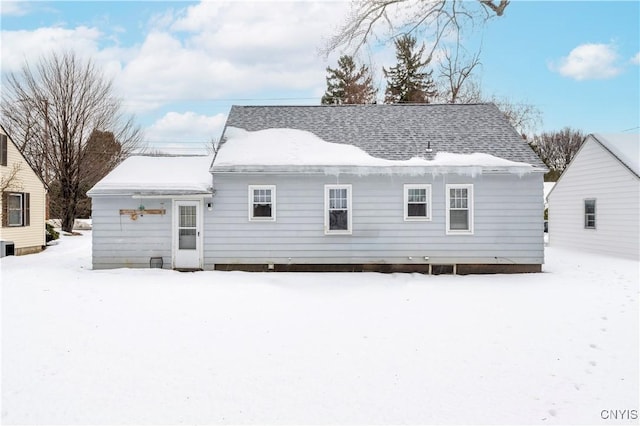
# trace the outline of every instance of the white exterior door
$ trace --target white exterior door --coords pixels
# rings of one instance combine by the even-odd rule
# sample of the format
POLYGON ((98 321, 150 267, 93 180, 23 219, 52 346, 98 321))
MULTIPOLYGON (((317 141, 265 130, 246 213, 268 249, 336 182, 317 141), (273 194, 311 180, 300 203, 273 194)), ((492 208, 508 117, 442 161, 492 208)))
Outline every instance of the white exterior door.
POLYGON ((199 269, 202 267, 201 262, 202 255, 201 222, 201 201, 175 201, 174 216, 174 234, 173 238, 174 256, 174 263, 173 267, 177 269, 199 269))

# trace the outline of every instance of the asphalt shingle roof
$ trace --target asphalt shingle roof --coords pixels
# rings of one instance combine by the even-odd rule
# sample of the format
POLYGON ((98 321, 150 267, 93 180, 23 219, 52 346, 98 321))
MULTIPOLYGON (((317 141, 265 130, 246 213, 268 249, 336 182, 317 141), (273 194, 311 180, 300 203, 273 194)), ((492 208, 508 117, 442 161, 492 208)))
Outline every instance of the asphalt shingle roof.
POLYGON ((438 151, 463 154, 484 153, 509 160, 528 163, 538 167, 546 167, 539 158, 518 134, 494 104, 404 104, 384 105, 291 106, 232 106, 225 125, 253 131, 275 128, 288 128, 309 131, 328 142, 355 145, 375 157, 393 160, 405 160, 418 156, 431 160, 438 151), (431 153, 425 152, 430 143, 431 153))

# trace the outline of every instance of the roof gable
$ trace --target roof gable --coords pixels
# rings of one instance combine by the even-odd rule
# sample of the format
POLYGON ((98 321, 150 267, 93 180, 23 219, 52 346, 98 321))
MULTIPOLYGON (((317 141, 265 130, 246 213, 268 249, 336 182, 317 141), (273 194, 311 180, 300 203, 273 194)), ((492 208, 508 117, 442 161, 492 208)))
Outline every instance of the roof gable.
POLYGON ((394 104, 390 105, 278 106, 232 106, 222 138, 221 150, 223 151, 227 128, 232 127, 253 131, 277 128, 294 129, 310 132, 326 142, 354 145, 373 157, 390 160, 408 160, 417 156, 432 161, 438 152, 461 154, 483 153, 515 162, 527 163, 545 169, 544 164, 514 129, 494 104, 394 104))
POLYGON ((624 165, 637 176, 640 177, 640 134, 616 133, 618 134, 608 134, 598 133, 590 135, 624 165))
MULTIPOLYGON (((20 160, 20 164, 25 164, 28 169, 28 173, 32 176, 36 178, 42 186, 46 189, 46 185, 43 180, 41 176, 35 171, 26 158, 18 146, 13 140, 2 124, 0 124, 0 132, 6 136, 7 140, 7 156, 9 156, 9 152, 12 151, 18 156, 20 160)), ((6 166, 9 166, 8 162, 6 166)))

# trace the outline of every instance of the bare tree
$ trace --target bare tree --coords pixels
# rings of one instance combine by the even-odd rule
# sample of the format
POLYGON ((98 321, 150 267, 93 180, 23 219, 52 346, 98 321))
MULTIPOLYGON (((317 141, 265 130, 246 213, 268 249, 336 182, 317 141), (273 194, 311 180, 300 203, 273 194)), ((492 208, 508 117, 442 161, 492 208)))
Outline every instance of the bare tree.
POLYGON ((18 175, 20 174, 22 164, 17 162, 12 165, 12 166, 8 173, 3 173, 0 179, 0 194, 1 194, 7 191, 20 191, 22 188, 22 183, 18 175))
POLYGON ((513 102, 507 98, 494 96, 488 98, 484 98, 484 102, 490 102, 495 104, 503 113, 509 122, 525 140, 539 127, 542 122, 542 112, 536 105, 524 102, 513 102))
POLYGON ((530 142, 532 149, 536 152, 551 171, 553 180, 555 180, 565 169, 582 145, 585 139, 585 135, 582 131, 566 127, 559 131, 547 132, 534 136, 530 142))
POLYGON ((386 34, 389 39, 402 34, 409 34, 416 31, 425 33, 425 38, 434 41, 432 52, 437 48, 443 38, 449 36, 454 33, 459 34, 466 28, 473 28, 479 23, 483 24, 491 18, 502 16, 510 2, 509 0, 479 0, 471 1, 449 0, 352 0, 350 14, 334 36, 329 38, 321 51, 325 56, 341 47, 355 52, 372 38, 379 38, 380 26, 386 27, 386 34))
POLYGON ((440 63, 440 72, 438 77, 439 87, 438 93, 441 101, 448 103, 471 103, 479 101, 479 89, 473 80, 473 72, 476 67, 480 65, 480 50, 470 56, 460 52, 461 46, 457 45, 450 49, 442 49, 443 55, 443 59, 440 63))
POLYGON ((83 161, 88 154, 86 148, 94 131, 111 132, 121 149, 110 165, 116 164, 128 155, 141 144, 141 133, 131 117, 125 117, 121 111, 121 101, 114 96, 111 81, 107 81, 92 61, 83 61, 74 52, 63 52, 44 57, 33 67, 27 62, 20 72, 8 75, 3 86, 1 112, 8 130, 13 136, 16 143, 29 163, 49 188, 54 184, 60 187, 59 201, 63 210, 61 214, 62 229, 68 233, 72 230, 79 199, 83 196, 81 183, 87 167, 94 167, 91 161, 83 161))
POLYGON ((212 137, 209 142, 205 145, 205 149, 206 155, 217 155, 219 147, 219 139, 217 138, 212 137))

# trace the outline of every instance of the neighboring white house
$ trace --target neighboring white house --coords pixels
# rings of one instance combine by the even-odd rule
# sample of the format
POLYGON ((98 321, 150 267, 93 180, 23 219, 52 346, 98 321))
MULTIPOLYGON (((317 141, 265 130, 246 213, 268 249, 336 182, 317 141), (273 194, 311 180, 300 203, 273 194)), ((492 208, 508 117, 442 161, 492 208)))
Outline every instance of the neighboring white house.
POLYGON ((0 235, 0 255, 12 254, 19 255, 32 253, 41 251, 45 246, 46 189, 40 178, 32 169, 4 129, 0 125, 0 191, 2 195, 0 201, 0 218, 1 222, 0 235))
POLYGON ((229 269, 294 271, 360 270, 443 272, 540 272, 544 256, 543 213, 543 177, 545 166, 494 105, 411 105, 279 106, 232 107, 214 161, 206 158, 129 158, 88 192, 93 204, 93 268, 164 266, 177 269, 229 269), (173 173, 181 173, 177 182, 173 173))
POLYGON ((586 138, 584 143, 564 172, 549 195, 549 245, 569 247, 587 251, 636 259, 640 257, 640 134, 591 134, 586 138))

